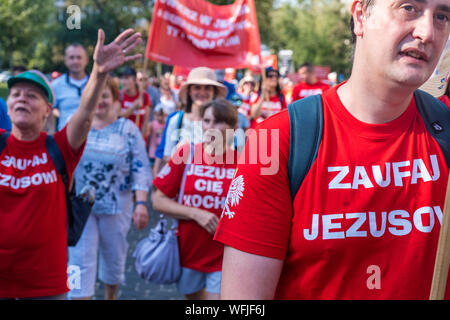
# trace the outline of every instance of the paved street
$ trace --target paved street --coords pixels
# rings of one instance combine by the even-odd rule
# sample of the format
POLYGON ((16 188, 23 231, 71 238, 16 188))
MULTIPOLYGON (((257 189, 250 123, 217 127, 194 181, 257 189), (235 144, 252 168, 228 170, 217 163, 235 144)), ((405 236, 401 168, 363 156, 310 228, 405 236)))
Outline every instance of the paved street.
MULTIPOLYGON (((118 299, 133 300, 177 300, 184 299, 184 296, 179 294, 176 288, 176 285, 159 285, 147 283, 139 277, 135 269, 134 262, 132 255, 138 241, 148 235, 150 228, 154 226, 158 220, 159 214, 152 211, 150 206, 149 211, 150 219, 149 226, 142 231, 138 231, 132 223, 128 236, 129 247, 126 265, 126 284, 119 287, 118 299)), ((95 299, 104 299, 104 285, 97 280, 95 299)))

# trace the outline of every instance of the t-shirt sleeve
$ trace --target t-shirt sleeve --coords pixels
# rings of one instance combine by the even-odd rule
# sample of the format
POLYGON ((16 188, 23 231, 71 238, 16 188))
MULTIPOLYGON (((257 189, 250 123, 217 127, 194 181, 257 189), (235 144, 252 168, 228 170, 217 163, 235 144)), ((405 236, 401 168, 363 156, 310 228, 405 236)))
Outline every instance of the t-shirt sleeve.
POLYGON ((83 144, 78 150, 74 151, 70 145, 67 136, 67 124, 63 129, 59 131, 54 134, 54 138, 63 156, 65 163, 67 172, 69 176, 69 181, 71 180, 74 171, 79 162, 84 150, 86 144, 86 140, 83 144))
POLYGON ((150 166, 149 162, 145 148, 145 143, 139 130, 137 126, 130 120, 126 120, 127 130, 129 132, 128 137, 128 142, 130 150, 132 155, 131 164, 132 186, 132 190, 140 190, 148 192, 150 185, 151 179, 152 181, 150 166))
POLYGON ((293 102, 299 99, 300 98, 299 95, 299 86, 297 85, 295 86, 294 86, 292 94, 292 100, 293 102))
POLYGON ((254 93, 252 94, 251 94, 250 98, 250 102, 251 106, 252 104, 256 104, 259 100, 259 96, 260 97, 258 94, 254 93))
POLYGON ((176 115, 170 119, 168 124, 165 138, 164 155, 166 157, 171 157, 176 146, 178 141, 177 137, 178 137, 177 127, 178 119, 180 115, 176 115))
POLYGON ((283 95, 283 98, 281 102, 281 108, 282 110, 287 109, 286 97, 287 96, 283 95))
POLYGON ((164 152, 166 140, 166 138, 168 127, 169 121, 172 117, 176 115, 176 112, 174 112, 167 117, 163 132, 161 136, 161 140, 159 144, 156 149, 155 153, 155 157, 162 159, 164 156, 164 152))
POLYGON ((186 164, 188 160, 190 144, 186 144, 179 147, 170 160, 161 170, 158 174, 153 181, 153 185, 167 196, 167 197, 172 198, 176 197, 179 192, 185 168, 186 164))
POLYGON ((144 92, 144 107, 151 107, 152 105, 150 98, 148 93, 144 92))
POLYGON ((60 101, 57 97, 59 96, 59 85, 58 87, 59 82, 58 80, 54 80, 51 85, 54 95, 55 99, 54 103, 53 108, 58 109, 59 109, 59 105, 60 101))
POLYGON ((283 111, 260 123, 256 132, 249 135, 249 139, 241 155, 235 175, 230 187, 225 205, 215 236, 215 240, 239 250, 258 255, 279 259, 284 259, 287 252, 292 215, 292 205, 287 174, 287 167, 289 147, 289 120, 287 111, 283 111))

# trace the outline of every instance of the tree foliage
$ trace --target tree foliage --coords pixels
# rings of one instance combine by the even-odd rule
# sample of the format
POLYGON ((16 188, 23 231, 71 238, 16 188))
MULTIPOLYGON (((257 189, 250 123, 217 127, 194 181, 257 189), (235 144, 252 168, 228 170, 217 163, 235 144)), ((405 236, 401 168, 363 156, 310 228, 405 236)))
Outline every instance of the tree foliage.
MULTIPOLYGON (((79 0, 75 2, 81 9, 81 29, 69 29, 66 22, 70 16, 65 9, 75 1, 63 0, 0 0, 0 68, 9 68, 13 64, 23 64, 29 68, 34 67, 46 72, 57 70, 64 71, 63 58, 64 49, 69 43, 78 42, 84 44, 91 55, 96 42, 98 28, 104 28, 108 43, 124 29, 132 27, 142 32, 144 42, 139 51, 144 53, 147 34, 152 15, 154 0, 79 0), (62 3, 58 8, 57 3, 62 3)), ((290 49, 294 51, 293 61, 296 67, 305 61, 310 61, 315 64, 331 66, 334 71, 348 74, 350 67, 350 35, 348 28, 349 14, 343 11, 343 6, 339 0, 297 0, 297 4, 286 3, 274 9, 275 0, 254 0, 255 4, 261 41, 275 53, 282 49, 290 49)), ((218 5, 232 4, 235 0, 207 0, 218 5)), ((137 65, 143 65, 141 60, 137 65)))
POLYGON ((50 0, 36 0, 32 1, 22 0, 0 0, 0 65, 11 67, 14 62, 14 57, 20 58, 21 54, 15 54, 15 52, 22 53, 31 51, 35 44, 35 39, 39 37, 42 33, 46 31, 46 25, 53 6, 50 0))
POLYGON ((308 61, 316 65, 326 65, 331 67, 333 71, 337 71, 349 75, 351 64, 351 36, 349 28, 350 15, 340 0, 314 0, 316 1, 299 0, 297 5, 285 4, 272 13, 273 28, 277 36, 268 44, 276 51, 283 49, 289 49, 293 50, 293 61, 297 67, 304 62, 308 61))

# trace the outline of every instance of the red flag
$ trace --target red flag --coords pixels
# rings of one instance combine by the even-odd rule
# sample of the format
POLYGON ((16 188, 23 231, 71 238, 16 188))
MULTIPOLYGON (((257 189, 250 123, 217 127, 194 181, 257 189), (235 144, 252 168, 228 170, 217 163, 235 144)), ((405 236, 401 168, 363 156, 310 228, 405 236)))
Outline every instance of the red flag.
POLYGON ((172 74, 176 75, 177 76, 181 76, 186 79, 188 77, 189 73, 191 70, 191 68, 189 68, 178 66, 174 66, 173 71, 172 69, 172 74))
POLYGON ((331 68, 328 66, 314 66, 314 72, 316 76, 319 80, 328 80, 328 74, 331 72, 331 68))
POLYGON ((146 52, 146 58, 169 65, 176 65, 189 68, 205 66, 215 69, 224 69, 228 67, 239 68, 246 68, 252 65, 259 65, 261 60, 260 51, 260 40, 254 4, 254 0, 236 0, 233 4, 221 6, 212 4, 204 0, 156 0, 149 32, 149 37, 146 52))
MULTIPOLYGON (((264 69, 266 68, 271 67, 274 69, 278 70, 277 55, 268 55, 262 57, 262 68, 264 69)), ((254 65, 249 69, 253 72, 251 73, 259 74, 261 73, 261 69, 262 70, 260 65, 254 65)))

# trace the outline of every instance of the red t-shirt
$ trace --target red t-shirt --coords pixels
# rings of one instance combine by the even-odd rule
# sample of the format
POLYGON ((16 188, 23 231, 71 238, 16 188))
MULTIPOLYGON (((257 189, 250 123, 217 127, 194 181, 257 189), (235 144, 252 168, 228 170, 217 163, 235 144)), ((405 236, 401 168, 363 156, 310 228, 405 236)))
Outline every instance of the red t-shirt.
MULTIPOLYGON (((271 116, 287 108, 286 102, 284 98, 280 102, 280 98, 277 94, 269 97, 269 101, 265 101, 262 103, 260 116, 252 121, 251 120, 250 128, 256 128, 256 125, 260 123, 271 116)), ((251 105, 256 104, 259 100, 260 96, 256 94, 252 96, 251 105)))
POLYGON ((445 95, 438 98, 438 99, 448 106, 450 109, 450 98, 445 95))
MULTIPOLYGON (((335 87, 322 95, 324 115, 323 137, 316 160, 304 180, 293 202, 290 195, 287 167, 289 155, 289 112, 282 112, 261 124, 259 129, 279 129, 268 132, 280 137, 252 135, 243 152, 232 184, 241 185, 241 195, 230 200, 229 210, 225 210, 215 235, 216 240, 245 252, 284 260, 284 265, 275 295, 276 299, 428 299, 430 290, 449 170, 440 147, 428 132, 413 99, 405 112, 398 118, 386 124, 366 124, 353 117, 341 103, 335 87), (272 161, 249 161, 248 150, 258 150, 257 145, 268 143, 267 150, 272 150, 272 161)), ((447 284, 447 299, 450 288, 447 284)))
MULTIPOLYGON (((144 92, 143 95, 144 103, 141 107, 141 108, 138 110, 134 110, 133 113, 127 118, 133 121, 141 130, 143 122, 146 110, 146 108, 151 106, 151 102, 148 93, 144 92), (140 118, 139 120, 139 124, 136 124, 136 117, 138 113, 138 111, 139 111, 140 118)), ((135 96, 131 97, 126 94, 126 92, 123 92, 123 95, 121 103, 122 110, 125 110, 129 108, 133 105, 134 101, 138 99, 139 97, 139 91, 135 96)))
MULTIPOLYGON (((195 154, 193 163, 187 169, 183 195, 181 203, 186 206, 199 208, 216 214, 219 218, 223 210, 228 189, 234 174, 237 162, 237 156, 235 151, 229 149, 221 163, 212 163, 211 158, 206 155, 202 157, 204 153, 203 144, 195 144, 195 154)), ((222 267, 223 245, 213 240, 213 236, 196 222, 192 220, 179 220, 178 229, 180 260, 181 266, 203 272, 213 272, 220 271, 222 267)), ((167 196, 173 198, 179 195, 190 147, 187 143, 179 148, 166 167, 162 169, 159 175, 154 179, 153 184, 167 196)))
POLYGON ((306 97, 323 93, 331 87, 327 84, 320 81, 316 82, 318 83, 312 84, 312 85, 305 82, 301 82, 296 85, 293 90, 292 95, 292 100, 293 102, 300 99, 306 98, 306 97))
MULTIPOLYGON (((42 132, 39 138, 33 141, 19 141, 12 135, 8 138, 6 147, 0 155, 0 298, 33 297, 48 296, 66 293, 68 289, 67 282, 67 218, 64 185, 49 155, 45 146, 46 133, 42 132)), ((55 140, 60 149, 65 160, 65 164, 70 178, 82 154, 83 147, 75 153, 70 146, 67 138, 66 127, 54 135, 55 140)), ((0 130, 1 135, 5 130, 0 130)))

